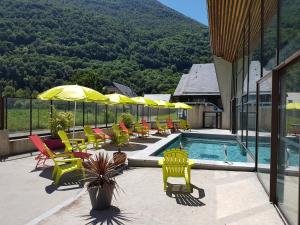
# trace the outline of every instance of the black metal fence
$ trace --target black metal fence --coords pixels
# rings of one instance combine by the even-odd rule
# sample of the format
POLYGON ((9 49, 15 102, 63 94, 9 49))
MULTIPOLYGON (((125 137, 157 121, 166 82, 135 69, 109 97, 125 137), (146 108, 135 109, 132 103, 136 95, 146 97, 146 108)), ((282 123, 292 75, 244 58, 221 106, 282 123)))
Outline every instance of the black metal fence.
POLYGON ((222 127, 222 112, 208 112, 204 111, 203 114, 203 127, 206 128, 216 128, 221 129, 222 127))
MULTIPOLYGON (((58 101, 44 101, 37 99, 11 98, 0 98, 0 130, 7 129, 11 138, 18 138, 25 137, 32 134, 49 134, 50 132, 48 122, 51 115, 51 111, 54 106, 57 111, 72 112, 74 111, 74 102, 58 101)), ((121 114, 125 112, 131 113, 134 117, 135 121, 138 121, 142 118, 149 122, 155 121, 156 117, 163 120, 169 116, 175 120, 177 119, 178 113, 176 109, 164 109, 150 108, 139 105, 109 105, 93 103, 86 103, 80 102, 77 103, 75 121, 77 131, 78 130, 82 130, 84 125, 90 125, 93 127, 108 127, 113 123, 117 122, 121 114)))

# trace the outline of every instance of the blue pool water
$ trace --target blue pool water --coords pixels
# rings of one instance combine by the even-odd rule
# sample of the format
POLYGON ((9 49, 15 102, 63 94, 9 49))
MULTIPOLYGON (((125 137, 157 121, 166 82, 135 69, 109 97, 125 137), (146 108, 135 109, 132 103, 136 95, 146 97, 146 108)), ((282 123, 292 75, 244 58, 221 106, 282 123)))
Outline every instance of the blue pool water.
MULTIPOLYGON (((232 162, 253 162, 253 160, 247 152, 237 141, 232 139, 212 138, 206 138, 186 136, 182 135, 166 146, 155 154, 157 156, 163 156, 163 152, 169 149, 176 148, 180 148, 180 141, 184 149, 187 150, 189 154, 189 158, 193 159, 210 160, 221 161, 225 161, 224 150, 224 144, 227 148, 227 161, 232 162)), ((270 164, 270 143, 260 143, 259 147, 258 160, 258 164, 270 164)), ((290 166, 298 166, 298 149, 292 146, 288 146, 290 149, 289 163, 287 164, 290 166)), ((248 148, 253 155, 255 155, 255 143, 249 142, 248 144, 248 148)))
POLYGON ((179 148, 181 142, 184 149, 189 152, 189 158, 194 159, 212 160, 221 161, 225 161, 224 150, 224 144, 227 148, 227 161, 236 162, 249 162, 246 151, 240 146, 238 142, 234 140, 220 139, 213 139, 194 137, 186 137, 184 136, 177 139, 164 148, 162 151, 155 154, 158 156, 163 156, 163 151, 173 148, 179 148))

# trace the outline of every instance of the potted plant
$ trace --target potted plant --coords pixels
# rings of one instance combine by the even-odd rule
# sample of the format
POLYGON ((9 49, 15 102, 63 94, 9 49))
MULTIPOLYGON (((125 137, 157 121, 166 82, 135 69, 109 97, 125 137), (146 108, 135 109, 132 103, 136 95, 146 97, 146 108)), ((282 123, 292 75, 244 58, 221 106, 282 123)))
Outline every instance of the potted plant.
POLYGON ((54 108, 56 107, 52 106, 52 112, 49 114, 51 115, 48 122, 48 125, 51 131, 51 138, 47 140, 45 140, 46 145, 51 149, 56 149, 64 147, 64 145, 58 137, 58 136, 57 132, 60 130, 66 130, 70 128, 72 126, 73 122, 73 114, 70 112, 59 112, 54 108))
POLYGON ((102 210, 107 208, 111 206, 112 197, 114 194, 114 189, 118 189, 118 186, 115 180, 116 171, 115 168, 119 165, 119 161, 112 161, 109 157, 107 153, 100 152, 93 157, 90 157, 88 161, 86 170, 87 174, 86 181, 86 186, 89 193, 90 198, 92 206, 92 209, 98 210, 102 210))

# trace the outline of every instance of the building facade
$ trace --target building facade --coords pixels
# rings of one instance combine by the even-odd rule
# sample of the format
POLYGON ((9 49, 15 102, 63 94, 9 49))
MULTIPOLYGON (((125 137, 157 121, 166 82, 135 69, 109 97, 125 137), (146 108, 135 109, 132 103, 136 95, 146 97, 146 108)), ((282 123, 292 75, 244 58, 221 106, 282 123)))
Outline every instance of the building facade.
POLYGON ((300 113, 298 108, 287 107, 289 103, 297 101, 300 90, 300 4, 299 0, 254 0, 250 1, 230 0, 219 1, 208 0, 209 25, 210 29, 210 41, 214 57, 214 61, 224 109, 223 119, 230 121, 231 131, 237 135, 237 139, 256 163, 256 172, 271 201, 279 210, 289 224, 299 224, 299 189, 299 134, 293 130, 300 124, 300 113))

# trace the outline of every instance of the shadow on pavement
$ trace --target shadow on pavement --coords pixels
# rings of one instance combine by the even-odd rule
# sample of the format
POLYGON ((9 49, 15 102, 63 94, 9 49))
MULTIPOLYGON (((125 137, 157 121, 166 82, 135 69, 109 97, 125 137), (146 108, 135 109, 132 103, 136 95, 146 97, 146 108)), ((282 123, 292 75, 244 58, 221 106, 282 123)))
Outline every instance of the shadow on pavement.
POLYGON ((170 184, 168 182, 168 187, 166 192, 167 196, 172 197, 170 198, 175 198, 177 203, 178 204, 186 206, 191 206, 198 207, 205 206, 205 204, 201 201, 199 200, 205 197, 205 194, 204 189, 199 188, 191 184, 191 193, 187 192, 186 187, 186 185, 170 184), (195 194, 194 192, 195 190, 195 194), (192 194, 193 192, 193 196, 192 194))
POLYGON ((111 207, 105 210, 91 210, 89 215, 85 215, 83 216, 87 222, 86 224, 89 225, 103 224, 112 225, 114 224, 119 225, 123 225, 126 223, 125 222, 129 225, 133 218, 128 215, 130 214, 122 212, 120 209, 114 206, 111 206, 111 207))

